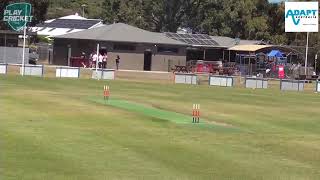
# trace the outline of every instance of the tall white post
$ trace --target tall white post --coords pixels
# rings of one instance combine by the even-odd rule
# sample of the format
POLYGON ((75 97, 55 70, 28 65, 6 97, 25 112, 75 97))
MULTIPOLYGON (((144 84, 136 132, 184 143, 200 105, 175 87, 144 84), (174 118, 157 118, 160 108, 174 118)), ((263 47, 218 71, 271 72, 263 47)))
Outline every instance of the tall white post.
POLYGON ((25 50, 26 36, 27 20, 27 14, 26 16, 27 10, 27 6, 25 6, 25 13, 24 20, 26 21, 24 27, 23 26, 24 30, 23 43, 23 47, 22 62, 22 76, 24 76, 25 72, 25 50))
POLYGON ((307 75, 307 70, 308 56, 308 51, 309 37, 309 32, 307 32, 307 38, 306 51, 305 64, 305 75, 307 75))
POLYGON ((71 61, 70 63, 71 59, 71 47, 68 47, 68 65, 70 68, 71 65, 71 61))
POLYGON ((97 53, 96 66, 96 73, 98 69, 98 65, 99 53, 99 44, 97 44, 97 53))
POLYGON ((316 54, 315 57, 315 71, 317 74, 317 64, 318 54, 316 54))
POLYGON ((6 64, 7 63, 6 52, 6 45, 7 47, 6 38, 6 32, 4 35, 4 47, 3 60, 6 64))
POLYGON ((26 36, 26 27, 25 25, 24 30, 23 44, 23 48, 22 61, 22 76, 24 76, 25 72, 25 50, 26 36))
POLYGON ((99 78, 98 73, 98 69, 99 55, 99 51, 100 47, 99 49, 99 44, 97 44, 97 53, 96 66, 96 76, 98 80, 99 78))

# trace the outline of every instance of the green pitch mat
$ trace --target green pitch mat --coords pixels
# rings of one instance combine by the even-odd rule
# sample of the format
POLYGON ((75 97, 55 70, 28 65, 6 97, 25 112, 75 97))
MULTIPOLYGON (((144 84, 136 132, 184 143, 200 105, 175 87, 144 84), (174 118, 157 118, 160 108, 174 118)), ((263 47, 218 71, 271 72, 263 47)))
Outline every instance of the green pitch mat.
POLYGON ((127 101, 113 98, 106 102, 103 98, 99 97, 90 97, 89 100, 92 101, 96 103, 103 104, 107 106, 111 106, 117 108, 141 114, 148 117, 155 118, 160 120, 167 121, 188 126, 188 125, 192 125, 203 128, 207 128, 211 129, 227 131, 234 131, 238 132, 240 129, 233 127, 227 127, 217 124, 208 123, 208 121, 204 119, 200 119, 200 123, 195 123, 197 124, 192 123, 192 118, 191 114, 190 116, 183 114, 171 111, 169 111, 157 108, 151 106, 147 106, 140 104, 127 101))

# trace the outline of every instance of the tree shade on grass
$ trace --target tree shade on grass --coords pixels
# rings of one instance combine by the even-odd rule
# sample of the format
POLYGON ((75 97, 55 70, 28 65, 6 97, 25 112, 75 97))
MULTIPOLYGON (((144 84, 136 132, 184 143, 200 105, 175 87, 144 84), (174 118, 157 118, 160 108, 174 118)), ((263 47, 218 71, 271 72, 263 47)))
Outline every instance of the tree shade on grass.
POLYGON ((214 88, 206 86, 163 85, 147 82, 114 81, 110 82, 87 80, 49 79, 26 77, 0 76, 0 179, 52 180, 71 179, 209 179, 221 180, 234 179, 240 180, 299 179, 316 180, 320 179, 320 142, 319 95, 310 93, 281 92, 277 90, 256 90, 224 88, 214 88), (192 103, 200 103, 204 121, 203 125, 210 128, 199 127, 191 123, 177 123, 174 119, 179 122, 184 120, 184 116, 189 117, 192 103), (102 96, 102 89, 104 84, 109 84, 111 91, 111 105, 105 105, 98 97, 102 96))

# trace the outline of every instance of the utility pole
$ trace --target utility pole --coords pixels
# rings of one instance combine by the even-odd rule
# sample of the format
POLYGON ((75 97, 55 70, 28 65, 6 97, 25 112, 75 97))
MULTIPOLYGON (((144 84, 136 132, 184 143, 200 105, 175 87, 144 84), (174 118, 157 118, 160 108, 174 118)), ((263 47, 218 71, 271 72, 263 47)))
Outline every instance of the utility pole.
POLYGON ((316 54, 315 57, 315 71, 317 74, 317 64, 318 54, 316 54))

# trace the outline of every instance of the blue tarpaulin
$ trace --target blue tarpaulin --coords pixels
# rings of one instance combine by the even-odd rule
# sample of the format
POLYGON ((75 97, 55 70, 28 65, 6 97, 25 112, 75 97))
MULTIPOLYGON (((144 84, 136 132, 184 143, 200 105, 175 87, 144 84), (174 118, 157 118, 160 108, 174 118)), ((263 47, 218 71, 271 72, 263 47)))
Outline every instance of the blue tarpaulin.
POLYGON ((268 55, 268 57, 284 57, 282 52, 278 50, 272 50, 268 55))

